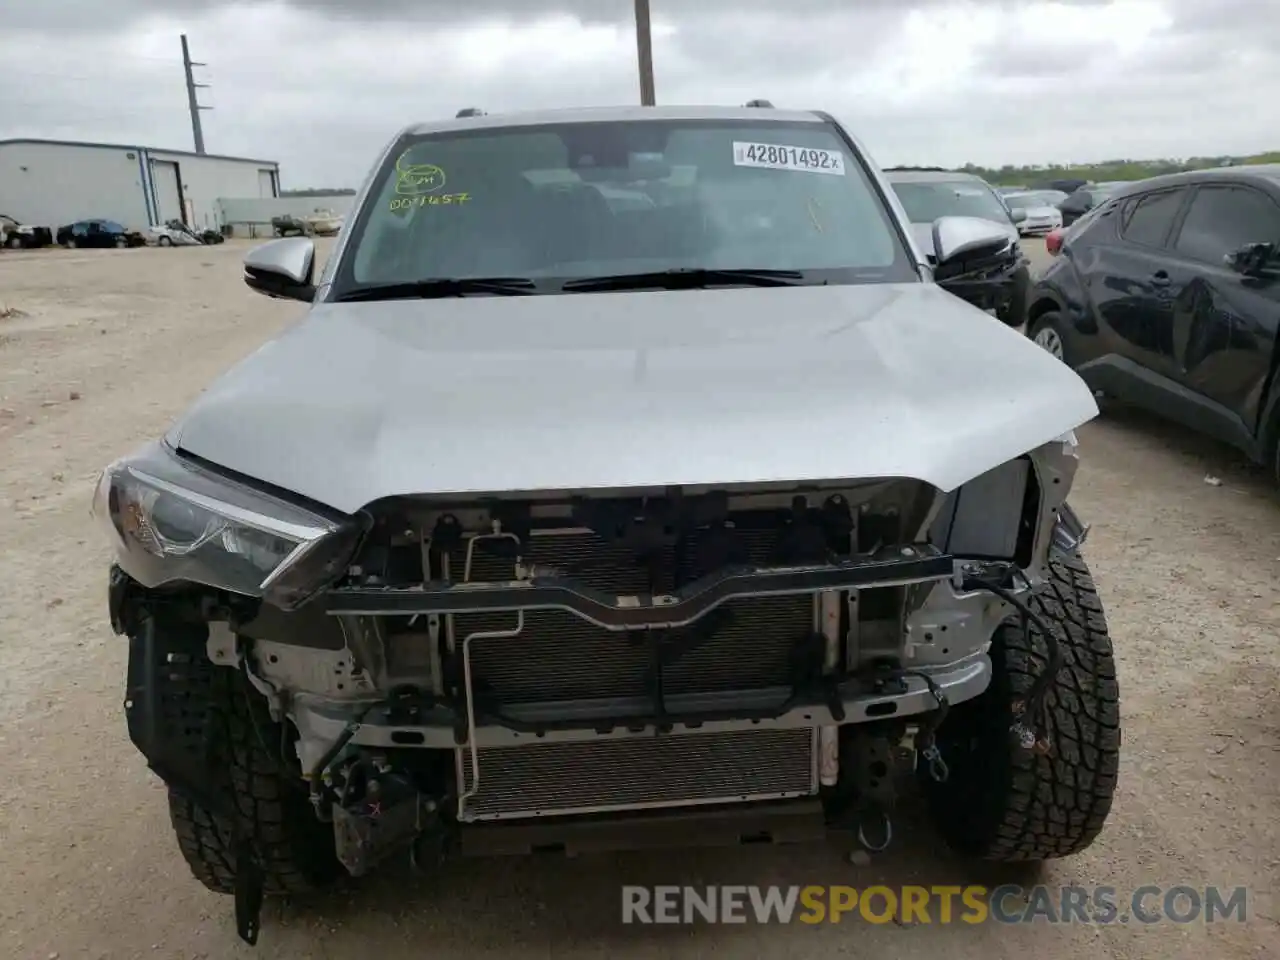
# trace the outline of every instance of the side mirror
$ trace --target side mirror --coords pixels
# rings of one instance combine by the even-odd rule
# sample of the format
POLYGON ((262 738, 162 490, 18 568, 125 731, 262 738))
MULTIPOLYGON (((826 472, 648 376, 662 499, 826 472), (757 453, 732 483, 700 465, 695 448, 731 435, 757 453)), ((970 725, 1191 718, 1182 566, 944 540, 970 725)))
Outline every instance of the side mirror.
POLYGON ((937 266, 943 266, 960 258, 978 256, 993 256, 1012 244, 1008 231, 999 224, 985 219, 971 217, 947 216, 935 220, 932 227, 933 243, 937 266))
POLYGON ((312 239, 300 237, 292 237, 271 241, 254 248, 244 258, 244 282, 252 289, 269 297, 309 302, 314 300, 316 290, 313 282, 315 262, 315 245, 312 239))
POLYGON ((1264 242, 1246 244, 1226 255, 1224 259, 1228 267, 1246 277, 1261 279, 1280 279, 1280 244, 1264 242))
POLYGON ((1027 218, 1027 211, 1023 208, 1018 207, 1010 209, 1010 218, 1014 224, 1019 224, 1025 222, 1027 218))

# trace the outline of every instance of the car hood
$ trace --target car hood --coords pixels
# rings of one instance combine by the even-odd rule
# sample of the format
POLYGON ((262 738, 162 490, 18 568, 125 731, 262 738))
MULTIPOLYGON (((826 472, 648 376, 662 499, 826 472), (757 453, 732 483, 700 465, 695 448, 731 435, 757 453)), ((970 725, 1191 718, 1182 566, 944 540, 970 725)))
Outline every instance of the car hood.
MULTIPOLYGON (((910 224, 913 238, 920 251, 930 257, 934 255, 935 247, 933 237, 933 222, 919 222, 910 224)), ((1017 242, 1020 238, 1017 228, 1010 222, 990 221, 1005 230, 1011 241, 1017 242)))
POLYGON ((1060 211, 1055 207, 1044 205, 1035 206, 1024 208, 1029 218, 1054 218, 1060 216, 1060 211))
POLYGON ((945 491, 1074 429, 1098 414, 1093 395, 1076 373, 1022 335, 930 283, 490 297, 315 305, 302 321, 243 361, 213 384, 167 434, 170 444, 233 471, 281 487, 348 513, 387 496, 887 477, 916 477, 945 491))

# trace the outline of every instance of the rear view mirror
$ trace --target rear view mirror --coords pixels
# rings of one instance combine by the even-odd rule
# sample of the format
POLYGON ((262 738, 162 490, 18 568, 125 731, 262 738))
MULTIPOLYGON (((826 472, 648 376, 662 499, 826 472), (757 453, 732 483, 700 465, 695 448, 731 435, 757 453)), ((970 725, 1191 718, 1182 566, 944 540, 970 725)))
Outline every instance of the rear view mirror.
POLYGON ((942 266, 950 262, 960 259, 995 255, 1012 243, 1009 233, 997 223, 982 218, 950 216, 937 219, 932 226, 933 243, 937 265, 942 266))
POLYGON ((314 287, 315 245, 313 240, 303 237, 289 237, 268 242, 252 249, 244 259, 244 282, 252 289, 268 297, 312 302, 316 292, 314 287))
POLYGON ((1010 209, 1010 216, 1013 223, 1018 224, 1025 222, 1027 218, 1027 212, 1024 208, 1018 207, 1010 209))
POLYGON ((1225 261, 1228 267, 1244 276, 1254 278, 1280 279, 1280 244, 1269 242, 1249 243, 1226 255, 1225 261))

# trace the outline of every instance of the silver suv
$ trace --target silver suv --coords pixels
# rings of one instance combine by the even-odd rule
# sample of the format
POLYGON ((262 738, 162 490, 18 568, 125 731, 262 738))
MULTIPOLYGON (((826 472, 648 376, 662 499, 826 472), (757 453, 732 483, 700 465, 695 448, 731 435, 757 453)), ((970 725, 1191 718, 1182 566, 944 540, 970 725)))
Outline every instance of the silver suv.
POLYGON ((435 865, 457 851, 644 844, 673 835, 709 843, 814 838, 835 827, 878 851, 890 836, 896 767, 915 767, 943 837, 963 853, 998 860, 1042 860, 1083 850, 1101 830, 1116 782, 1119 733, 1112 641, 1079 546, 1085 531, 1066 503, 1078 462, 1074 430, 1098 412, 1078 375, 1017 333, 933 283, 932 268, 1008 244, 1004 229, 979 219, 941 217, 922 251, 895 196, 858 141, 826 114, 755 108, 623 108, 461 118, 405 129, 379 157, 320 276, 311 238, 276 239, 247 255, 244 280, 258 292, 311 303, 305 318, 215 382, 166 434, 104 470, 94 508, 117 553, 110 577, 110 621, 130 642, 126 708, 130 737, 168 788, 170 818, 191 871, 212 890, 235 894, 242 937, 255 939, 261 894, 301 894, 398 853, 435 865))

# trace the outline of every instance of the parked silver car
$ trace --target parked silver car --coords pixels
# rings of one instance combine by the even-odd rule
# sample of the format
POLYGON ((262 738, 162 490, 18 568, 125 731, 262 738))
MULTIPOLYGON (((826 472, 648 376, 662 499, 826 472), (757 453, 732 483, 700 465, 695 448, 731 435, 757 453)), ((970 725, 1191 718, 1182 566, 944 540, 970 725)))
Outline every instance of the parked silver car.
POLYGON ((826 114, 761 108, 659 107, 461 117, 404 129, 379 157, 321 274, 311 238, 273 240, 245 258, 245 281, 257 291, 310 304, 307 316, 212 384, 167 433, 104 470, 93 508, 113 546, 109 617, 130 645, 126 710, 131 739, 167 786, 172 824, 191 872, 212 890, 235 894, 241 936, 255 940, 262 894, 301 894, 400 852, 427 868, 458 851, 645 844, 673 835, 708 843, 816 838, 835 827, 875 850, 888 844, 898 763, 915 766, 943 837, 962 853, 998 860, 1042 860, 1082 851, 1101 831, 1115 786, 1119 745, 1116 680, 1107 623, 1079 548, 1085 529, 1066 504, 1078 462, 1074 430, 1098 412, 1078 375, 1027 339, 939 288, 931 270, 1008 244, 1004 227, 969 217, 940 217, 920 244, 895 194, 856 139, 826 114))
POLYGON ((959 269, 938 268, 937 277, 944 287, 967 301, 992 313, 1010 326, 1021 327, 1025 322, 1031 278, 1029 262, 1018 243, 1028 211, 1010 205, 983 179, 973 174, 935 169, 891 168, 885 172, 907 216, 918 243, 928 252, 934 224, 941 218, 962 216, 982 219, 1000 228, 1008 239, 1006 249, 996 256, 957 265, 959 269))

